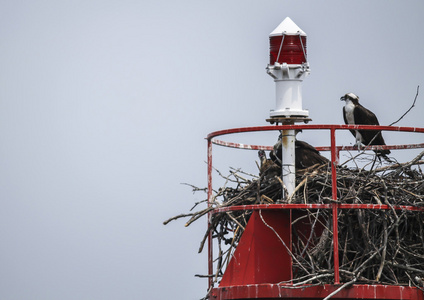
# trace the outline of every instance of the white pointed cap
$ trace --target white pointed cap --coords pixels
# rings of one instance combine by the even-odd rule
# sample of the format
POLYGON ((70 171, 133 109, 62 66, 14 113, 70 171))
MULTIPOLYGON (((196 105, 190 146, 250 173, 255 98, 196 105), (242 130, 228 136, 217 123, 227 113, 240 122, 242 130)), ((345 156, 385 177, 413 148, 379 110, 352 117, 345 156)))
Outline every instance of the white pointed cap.
POLYGON ((280 36, 284 34, 287 35, 296 35, 307 36, 305 32, 298 27, 289 17, 286 17, 283 22, 272 31, 269 36, 280 36))

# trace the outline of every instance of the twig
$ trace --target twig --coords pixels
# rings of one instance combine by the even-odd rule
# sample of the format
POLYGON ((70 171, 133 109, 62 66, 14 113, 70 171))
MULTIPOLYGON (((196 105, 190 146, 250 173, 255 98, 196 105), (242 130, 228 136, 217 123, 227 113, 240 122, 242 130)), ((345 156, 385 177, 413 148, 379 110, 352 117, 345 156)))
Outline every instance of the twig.
POLYGON ((346 283, 345 283, 337 289, 331 293, 326 297, 322 300, 327 300, 331 298, 331 297, 335 295, 345 288, 351 285, 355 282, 357 281, 357 277, 354 277, 354 279, 346 283))
POLYGON ((424 275, 424 270, 415 268, 400 264, 395 263, 388 261, 387 260, 387 264, 388 264, 396 268, 399 268, 404 270, 408 270, 412 272, 418 273, 424 275))
POLYGON ((170 221, 177 220, 177 219, 186 217, 196 215, 194 214, 198 214, 195 212, 194 213, 182 214, 172 217, 163 222, 163 225, 167 225, 170 221))
POLYGON ((366 173, 364 174, 371 173, 377 173, 386 171, 391 170, 395 170, 401 167, 409 167, 413 165, 417 165, 424 164, 424 160, 418 160, 411 163, 412 162, 402 163, 398 163, 382 167, 375 169, 372 171, 371 172, 366 170, 362 172, 366 173))
POLYGON ((397 123, 412 109, 415 105, 415 103, 417 99, 419 92, 419 86, 417 86, 417 91, 415 97, 415 98, 411 107, 396 121, 388 125, 391 126, 397 123))
POLYGON ((191 187, 193 192, 194 193, 198 191, 202 191, 206 193, 207 191, 207 187, 203 188, 200 188, 191 184, 185 183, 181 183, 182 185, 186 185, 191 187))
POLYGON ((381 263, 375 279, 378 282, 382 273, 385 262, 386 255, 387 249, 387 240, 388 236, 387 231, 387 220, 388 219, 384 218, 383 223, 383 248, 381 258, 381 263))
POLYGON ((245 228, 237 219, 236 219, 232 216, 230 212, 226 212, 227 215, 239 226, 243 229, 244 232, 245 228))
POLYGON ((420 154, 415 157, 412 161, 406 164, 401 168, 397 170, 396 171, 397 176, 398 174, 407 168, 413 165, 418 161, 424 156, 424 149, 420 154))
MULTIPOLYGON (((230 167, 231 170, 235 170, 240 173, 247 175, 253 178, 259 178, 259 176, 254 174, 248 173, 239 169, 236 169, 232 167, 230 167)), ((255 161, 259 169, 260 169, 258 163, 255 161)), ((248 181, 247 179, 246 181, 248 181)))

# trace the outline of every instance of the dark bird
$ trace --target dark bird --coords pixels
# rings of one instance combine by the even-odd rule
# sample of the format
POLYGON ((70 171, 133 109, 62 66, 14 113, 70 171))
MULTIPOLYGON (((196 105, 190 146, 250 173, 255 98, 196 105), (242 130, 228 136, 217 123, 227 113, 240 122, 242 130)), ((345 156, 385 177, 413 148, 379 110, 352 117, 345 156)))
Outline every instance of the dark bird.
MULTIPOLYGON (((298 170, 305 169, 312 166, 317 164, 321 165, 324 164, 329 163, 329 160, 320 154, 318 150, 311 145, 304 141, 300 141, 296 139, 295 142, 295 168, 298 170)), ((274 146, 274 150, 270 152, 270 157, 277 165, 281 166, 282 148, 282 138, 280 134, 278 141, 274 146)))
POLYGON ((303 141, 295 140, 295 163, 296 169, 305 169, 312 166, 317 164, 321 165, 329 163, 329 160, 320 154, 318 150, 309 144, 303 141))
POLYGON ((266 154, 264 150, 260 150, 259 149, 258 154, 260 161, 260 176, 264 175, 264 177, 269 178, 273 178, 276 174, 277 176, 281 174, 281 166, 278 166, 275 162, 270 159, 266 159, 266 154))
MULTIPOLYGON (((359 97, 353 93, 349 93, 340 98, 341 101, 347 102, 343 108, 343 115, 345 124, 358 125, 379 125, 379 122, 375 114, 361 105, 359 102, 359 97)), ((356 139, 356 145, 360 150, 361 144, 366 146, 371 145, 385 145, 385 142, 381 133, 381 131, 377 130, 349 130, 356 139)), ((378 158, 383 157, 387 160, 387 155, 390 154, 390 150, 374 150, 378 158)))

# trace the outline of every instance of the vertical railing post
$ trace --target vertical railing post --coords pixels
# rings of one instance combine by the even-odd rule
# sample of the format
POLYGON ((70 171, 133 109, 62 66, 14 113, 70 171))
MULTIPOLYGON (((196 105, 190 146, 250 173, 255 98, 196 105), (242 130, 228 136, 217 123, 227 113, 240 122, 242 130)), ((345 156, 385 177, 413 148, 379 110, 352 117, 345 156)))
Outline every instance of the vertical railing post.
MULTIPOLYGON (((208 207, 212 206, 212 143, 211 139, 208 139, 207 160, 207 171, 208 193, 208 207)), ((208 238, 208 286, 208 290, 211 290, 213 283, 213 277, 211 276, 213 273, 213 252, 212 235, 212 231, 209 231, 208 238)), ((207 221, 208 231, 211 224, 212 212, 208 212, 207 221)))
POLYGON ((332 182, 332 197, 333 201, 332 205, 333 237, 334 266, 334 278, 335 284, 340 284, 339 269, 339 263, 338 240, 338 215, 337 192, 337 181, 336 166, 338 158, 336 146, 335 133, 335 127, 331 127, 330 131, 331 133, 331 160, 332 182))

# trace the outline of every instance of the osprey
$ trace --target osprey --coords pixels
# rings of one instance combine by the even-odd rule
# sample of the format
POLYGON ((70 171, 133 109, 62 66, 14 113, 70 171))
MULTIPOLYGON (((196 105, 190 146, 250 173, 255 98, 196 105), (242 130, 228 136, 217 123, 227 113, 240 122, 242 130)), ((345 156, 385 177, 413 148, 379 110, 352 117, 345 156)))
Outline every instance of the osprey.
MULTIPOLYGON (((295 166, 296 170, 305 169, 317 164, 321 165, 329 162, 329 160, 321 155, 318 150, 311 145, 304 141, 300 141, 296 139, 295 142, 295 166)), ((281 142, 282 136, 281 138, 281 134, 278 141, 274 146, 274 150, 270 152, 270 157, 277 165, 281 166, 282 148, 281 142)))
POLYGON ((260 173, 261 177, 262 175, 266 178, 272 178, 277 175, 281 175, 281 166, 278 166, 275 162, 270 159, 266 159, 266 155, 264 150, 259 150, 258 153, 259 158, 261 163, 260 168, 260 173))
MULTIPOLYGON (((362 106, 359 102, 359 97, 353 93, 349 93, 340 98, 341 101, 347 102, 343 108, 343 115, 345 124, 358 125, 379 125, 378 120, 374 113, 362 106)), ((371 145, 385 145, 385 142, 382 136, 381 131, 377 130, 349 130, 356 139, 356 145, 359 149, 362 144, 366 146, 371 145)), ((387 155, 390 154, 390 150, 374 150, 378 158, 381 156, 388 160, 387 155)))

